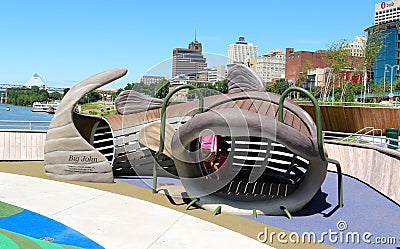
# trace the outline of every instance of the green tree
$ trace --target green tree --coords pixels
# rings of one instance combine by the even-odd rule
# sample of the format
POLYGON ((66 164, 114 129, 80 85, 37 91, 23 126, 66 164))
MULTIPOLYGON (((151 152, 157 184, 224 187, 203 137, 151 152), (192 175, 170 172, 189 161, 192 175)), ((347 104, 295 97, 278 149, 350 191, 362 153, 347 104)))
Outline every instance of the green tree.
POLYGON ((124 88, 124 90, 132 90, 133 88, 133 86, 137 83, 128 83, 124 88))
MULTIPOLYGON (((217 91, 214 84, 196 83, 194 84, 196 87, 198 89, 203 97, 206 97, 214 95, 221 94, 221 92, 217 91)), ((190 90, 188 93, 188 99, 191 99, 198 98, 198 96, 195 90, 190 90)), ((226 90, 227 92, 227 89, 226 90)))
POLYGON ((273 86, 273 92, 278 94, 282 94, 284 91, 290 87, 290 83, 285 79, 281 79, 277 80, 273 86))
MULTIPOLYGON (((397 78, 395 82, 393 84, 393 91, 400 91, 400 78, 397 78)), ((388 89, 387 87, 386 89, 388 89)))
POLYGON ((49 93, 49 98, 53 100, 61 100, 62 94, 58 92, 51 92, 53 93, 49 93))
POLYGON ((319 99, 321 95, 322 91, 322 90, 321 86, 314 86, 311 88, 311 92, 315 98, 319 99))
POLYGON ((116 97, 117 96, 123 91, 125 90, 123 88, 119 88, 116 93, 116 97))
POLYGON ((228 93, 228 88, 227 81, 225 78, 224 80, 215 82, 213 85, 215 90, 221 93, 228 93))
POLYGON ((96 92, 93 91, 86 94, 86 95, 81 98, 78 102, 78 104, 82 104, 80 105, 87 103, 96 102, 102 99, 102 98, 101 94, 100 94, 96 92))
POLYGON ((272 84, 267 84, 266 87, 266 91, 269 92, 274 92, 274 88, 275 89, 273 84, 271 83, 272 84))
POLYGON ((47 91, 36 86, 34 86, 30 89, 9 89, 7 99, 8 103, 23 106, 31 106, 35 102, 45 102, 49 101, 49 95, 47 91))
MULTIPOLYGON (((367 71, 371 71, 373 67, 373 64, 377 61, 377 57, 381 50, 383 46, 383 42, 387 34, 382 33, 379 26, 375 26, 375 27, 369 29, 368 32, 368 36, 367 41, 365 45, 363 53, 364 53, 364 59, 358 70, 362 72, 363 73, 364 85, 365 85, 364 92, 366 92, 367 83, 367 71)), ((384 89, 388 89, 385 86, 384 89)))
POLYGON ((123 88, 125 89, 118 89, 117 94, 118 95, 124 90, 133 90, 137 92, 141 93, 148 96, 154 96, 154 94, 155 84, 150 84, 148 85, 142 82, 137 82, 133 83, 129 83, 123 88))
POLYGON ((169 91, 170 86, 170 82, 168 80, 164 79, 163 79, 159 81, 155 84, 154 90, 153 97, 160 98, 162 99, 166 97, 169 91))
POLYGON ((363 86, 362 83, 358 83, 356 84, 352 84, 350 85, 350 89, 356 94, 361 94, 363 86))
POLYGON ((350 56, 350 51, 347 46, 348 43, 346 39, 341 39, 340 41, 332 43, 330 47, 327 51, 325 61, 328 68, 330 68, 325 84, 323 88, 323 97, 324 101, 326 100, 329 90, 333 88, 336 82, 345 91, 341 91, 340 100, 343 101, 344 94, 346 90, 346 86, 344 86, 344 82, 341 82, 341 74, 345 68, 351 68, 353 63, 350 56))
POLYGON ((70 89, 71 88, 64 88, 63 91, 63 96, 65 96, 70 89))

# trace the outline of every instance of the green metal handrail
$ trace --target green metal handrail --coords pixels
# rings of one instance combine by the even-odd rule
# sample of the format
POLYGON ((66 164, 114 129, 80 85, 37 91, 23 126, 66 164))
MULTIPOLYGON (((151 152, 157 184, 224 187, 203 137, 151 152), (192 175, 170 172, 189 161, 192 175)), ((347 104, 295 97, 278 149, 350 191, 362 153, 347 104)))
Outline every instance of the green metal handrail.
POLYGON ((314 96, 308 91, 302 88, 298 87, 290 87, 284 91, 280 98, 279 102, 278 113, 278 121, 283 123, 283 113, 284 101, 287 95, 292 92, 299 92, 307 95, 312 102, 314 106, 315 110, 315 121, 317 128, 317 136, 318 148, 320 156, 322 160, 332 164, 336 165, 338 176, 338 203, 339 207, 343 207, 343 191, 342 172, 340 164, 337 160, 327 158, 325 153, 323 141, 322 130, 321 111, 318 102, 314 96))
POLYGON ((317 127, 317 135, 318 149, 322 160, 326 161, 326 156, 324 150, 322 131, 321 113, 320 108, 318 104, 318 102, 312 94, 306 90, 302 88, 298 87, 291 87, 287 89, 286 89, 282 95, 281 96, 279 101, 278 114, 278 120, 279 122, 283 122, 283 109, 284 105, 283 104, 285 99, 288 94, 294 91, 303 93, 309 97, 313 104, 315 109, 315 114, 316 118, 315 122, 317 127))
POLYGON ((160 137, 160 143, 158 151, 156 152, 154 157, 153 174, 153 188, 152 192, 157 194, 157 167, 158 163, 159 155, 163 152, 165 144, 165 133, 166 113, 166 109, 169 103, 170 98, 177 92, 183 89, 187 89, 188 88, 191 90, 195 90, 197 95, 198 95, 199 101, 199 106, 197 114, 198 113, 202 113, 204 108, 204 100, 202 95, 200 91, 195 86, 187 84, 188 85, 183 85, 175 88, 168 93, 163 102, 161 112, 161 116, 160 137))

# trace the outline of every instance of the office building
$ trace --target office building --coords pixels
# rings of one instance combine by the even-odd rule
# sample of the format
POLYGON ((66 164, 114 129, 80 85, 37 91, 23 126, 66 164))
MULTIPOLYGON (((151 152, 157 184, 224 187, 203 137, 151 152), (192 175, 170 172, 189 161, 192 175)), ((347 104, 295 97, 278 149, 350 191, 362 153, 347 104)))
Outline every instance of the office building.
POLYGON ((210 83, 214 83, 218 81, 222 81, 222 80, 226 79, 227 72, 226 67, 226 66, 221 65, 223 66, 218 66, 210 68, 208 68, 205 70, 207 74, 207 81, 210 83))
POLYGON ((375 5, 375 10, 374 25, 377 25, 386 23, 398 20, 400 19, 400 0, 392 0, 390 1, 383 2, 376 4, 375 5))
POLYGON ((195 40, 189 43, 188 48, 174 48, 173 51, 172 75, 173 78, 179 75, 184 75, 188 76, 190 80, 195 80, 198 78, 197 74, 205 69, 207 65, 206 59, 202 53, 202 44, 195 39, 195 40))
POLYGON ((372 69, 374 77, 374 83, 382 83, 385 81, 390 80, 391 76, 395 80, 398 76, 398 70, 395 70, 392 75, 391 71, 391 67, 396 67, 396 65, 399 65, 399 59, 400 51, 399 47, 400 41, 399 37, 400 33, 400 20, 395 21, 373 26, 367 29, 366 32, 371 32, 374 30, 380 32, 383 37, 383 45, 377 56, 377 58, 373 65, 372 69))
POLYGON ((384 37, 383 41, 383 45, 372 68, 374 81, 375 83, 379 83, 395 81, 399 75, 399 70, 398 70, 400 50, 399 43, 400 45, 400 0, 391 0, 393 1, 382 2, 375 5, 374 25, 364 30, 369 33, 374 32, 379 32, 384 37))
POLYGON ((228 64, 240 63, 244 64, 246 60, 249 60, 258 56, 258 46, 255 46, 251 43, 246 42, 244 37, 239 37, 239 40, 234 44, 229 44, 228 47, 228 64))
POLYGON ((262 55, 251 61, 252 68, 255 69, 256 73, 262 78, 265 83, 269 83, 281 78, 285 78, 285 55, 282 49, 278 48, 276 50, 267 52, 267 53, 262 55))

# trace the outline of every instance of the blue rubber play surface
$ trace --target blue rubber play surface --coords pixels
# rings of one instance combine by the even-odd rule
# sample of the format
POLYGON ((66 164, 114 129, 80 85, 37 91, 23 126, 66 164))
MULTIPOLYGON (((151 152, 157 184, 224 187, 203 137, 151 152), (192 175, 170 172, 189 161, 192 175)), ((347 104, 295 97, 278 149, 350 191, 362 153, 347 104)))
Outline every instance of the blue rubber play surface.
MULTIPOLYGON (((400 207, 396 204, 372 188, 356 179, 348 176, 343 176, 344 201, 344 208, 338 208, 337 203, 337 182, 336 173, 328 172, 327 177, 320 190, 302 211, 293 214, 293 219, 291 220, 283 216, 258 216, 257 221, 273 226, 282 228, 298 234, 312 234, 318 240, 330 245, 340 248, 398 248, 400 245, 400 207)), ((252 215, 245 218, 253 219, 252 215)))
MULTIPOLYGON (((269 226, 278 227, 293 232, 292 239, 295 240, 297 235, 305 235, 321 242, 340 248, 400 248, 400 206, 384 196, 374 189, 362 182, 346 175, 343 176, 344 204, 344 208, 338 208, 337 183, 337 174, 333 172, 328 172, 326 179, 320 190, 302 211, 293 214, 293 219, 289 220, 286 216, 265 216, 259 215, 255 221, 266 224, 267 231, 269 226)), ((151 189, 152 183, 152 178, 141 179, 137 177, 123 177, 116 179, 147 189, 151 189)), ((158 180, 159 186, 166 185, 182 185, 178 179, 174 179, 159 177, 158 180)), ((253 216, 241 216, 250 219, 254 219, 253 216)), ((265 239, 265 231, 259 231, 264 233, 261 239, 265 239)), ((275 242, 277 237, 274 238, 275 242)))
POLYGON ((97 249, 102 247, 93 241, 82 234, 73 229, 66 226, 65 225, 54 220, 36 213, 32 212, 28 210, 23 210, 22 212, 6 217, 0 219, 0 228, 1 228, 17 233, 21 234, 38 239, 43 238, 49 238, 54 239, 52 243, 63 244, 84 248, 90 248, 97 249))

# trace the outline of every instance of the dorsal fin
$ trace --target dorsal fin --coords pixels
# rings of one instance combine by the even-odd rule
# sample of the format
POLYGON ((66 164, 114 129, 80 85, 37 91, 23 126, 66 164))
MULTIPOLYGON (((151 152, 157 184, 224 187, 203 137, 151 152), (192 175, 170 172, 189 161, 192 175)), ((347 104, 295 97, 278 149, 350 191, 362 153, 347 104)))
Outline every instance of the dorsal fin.
POLYGON ((118 96, 115 101, 116 109, 119 114, 131 114, 162 107, 163 100, 156 98, 149 97, 142 94, 133 90, 128 90, 121 92, 118 96))
POLYGON ((252 70, 246 66, 242 64, 236 64, 229 69, 227 77, 228 91, 229 93, 233 93, 247 91, 256 91, 265 92, 265 86, 260 76, 252 70))

